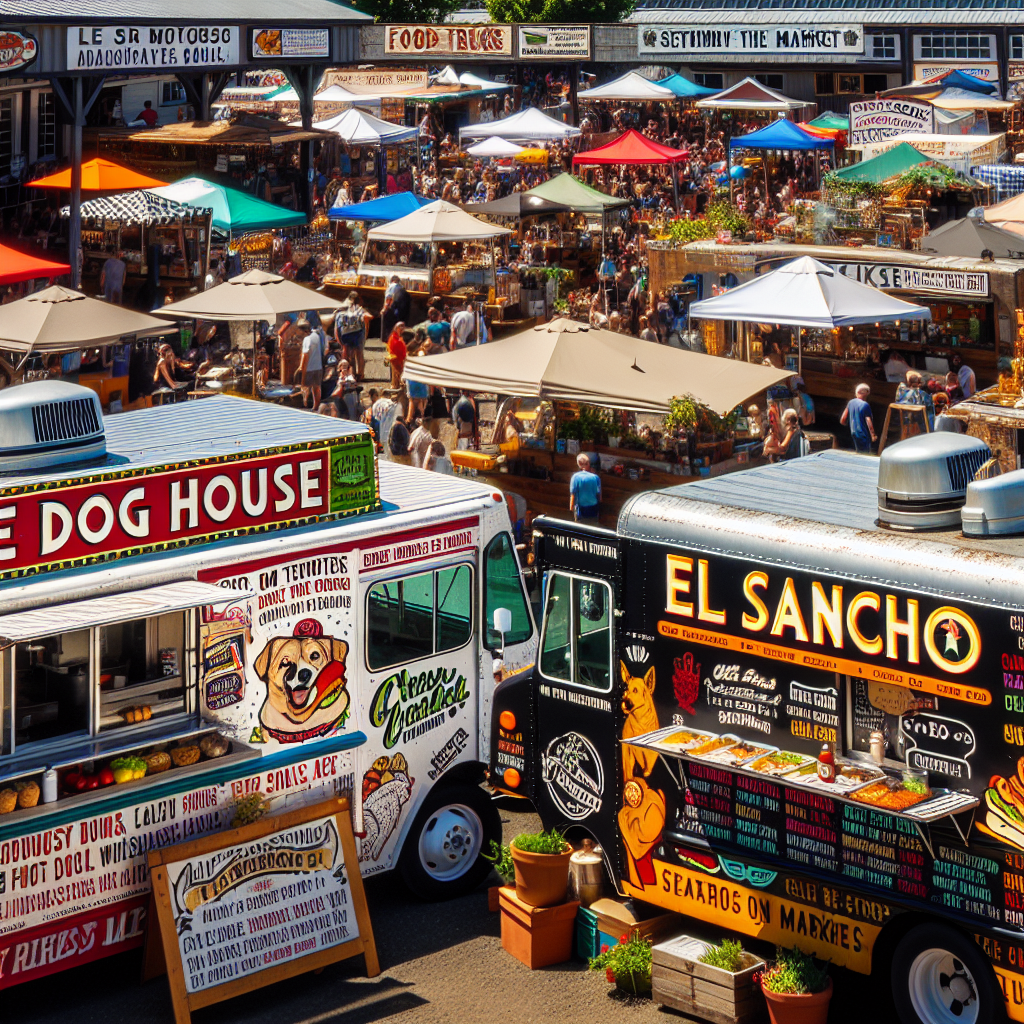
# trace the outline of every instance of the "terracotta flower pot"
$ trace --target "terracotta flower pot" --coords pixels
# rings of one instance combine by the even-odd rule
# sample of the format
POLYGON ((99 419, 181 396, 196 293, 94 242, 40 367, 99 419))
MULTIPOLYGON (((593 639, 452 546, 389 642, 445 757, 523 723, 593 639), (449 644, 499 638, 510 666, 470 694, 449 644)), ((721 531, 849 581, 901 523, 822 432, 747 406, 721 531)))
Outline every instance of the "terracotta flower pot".
POLYGON ((832 978, 829 978, 825 989, 821 992, 809 994, 788 994, 771 992, 761 986, 767 1003, 771 1024, 827 1024, 828 1009, 833 990, 832 978))
POLYGON ((510 847, 515 870, 515 889, 517 897, 525 904, 535 907, 551 907, 565 903, 567 898, 569 868, 572 849, 568 847, 562 854, 537 854, 519 850, 514 843, 510 847))

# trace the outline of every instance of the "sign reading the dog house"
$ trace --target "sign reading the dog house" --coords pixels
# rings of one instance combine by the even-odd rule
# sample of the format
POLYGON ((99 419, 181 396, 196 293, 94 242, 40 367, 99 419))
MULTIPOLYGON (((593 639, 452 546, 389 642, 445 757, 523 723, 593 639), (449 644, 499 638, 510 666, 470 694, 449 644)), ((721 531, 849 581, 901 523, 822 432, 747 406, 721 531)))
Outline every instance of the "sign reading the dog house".
POLYGON ((284 447, 241 458, 222 457, 144 468, 133 468, 70 480, 59 478, 42 485, 0 487, 0 580, 52 569, 64 569, 248 533, 380 508, 373 446, 369 435, 355 434, 320 444, 284 447))
POLYGON ((364 954, 369 978, 380 972, 357 859, 347 800, 337 798, 212 836, 149 853, 159 930, 177 1022, 189 1021, 191 1011, 352 956, 364 954))

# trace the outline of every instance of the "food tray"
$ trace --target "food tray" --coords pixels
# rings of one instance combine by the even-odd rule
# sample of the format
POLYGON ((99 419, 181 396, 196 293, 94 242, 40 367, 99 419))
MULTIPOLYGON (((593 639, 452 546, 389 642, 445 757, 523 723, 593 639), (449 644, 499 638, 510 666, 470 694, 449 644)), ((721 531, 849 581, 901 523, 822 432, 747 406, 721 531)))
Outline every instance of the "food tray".
POLYGON ((788 774, 815 762, 813 757, 788 751, 777 750, 768 753, 745 764, 746 770, 769 776, 784 776, 788 774), (773 758, 777 755, 799 758, 799 761, 792 762, 774 763, 773 758))
POLYGON ((711 735, 705 743, 699 746, 693 747, 686 752, 689 757, 702 760, 708 760, 710 755, 742 742, 741 738, 733 734, 725 734, 718 736, 711 735), (703 753, 701 748, 707 748, 703 753))
POLYGON ((701 743, 713 738, 713 734, 684 726, 674 725, 656 730, 638 737, 631 738, 628 742, 634 745, 640 745, 671 754, 677 755, 688 751, 701 743), (673 742, 673 736, 687 735, 693 738, 687 742, 673 742))
POLYGON ((906 813, 909 809, 930 799, 933 794, 923 795, 909 791, 897 780, 880 779, 869 783, 859 788, 850 798, 855 801, 890 813, 906 813), (889 803, 880 802, 873 798, 876 794, 883 799, 889 798, 889 803), (898 782, 896 787, 889 786, 889 781, 898 782))
POLYGON ((907 817, 926 822, 930 822, 977 807, 980 802, 979 798, 966 793, 933 791, 933 797, 913 806, 903 812, 907 817))
POLYGON ((817 774, 816 759, 812 759, 808 766, 797 768, 781 777, 781 781, 788 785, 793 784, 826 792, 846 796, 882 778, 884 772, 861 765, 837 764, 836 783, 826 783, 821 781, 817 774), (874 773, 872 778, 853 780, 842 774, 842 770, 850 768, 874 773))
POLYGON ((706 755, 701 759, 711 762, 733 767, 744 765, 748 762, 763 757, 777 749, 769 745, 763 745, 741 740, 732 746, 719 748, 706 755))

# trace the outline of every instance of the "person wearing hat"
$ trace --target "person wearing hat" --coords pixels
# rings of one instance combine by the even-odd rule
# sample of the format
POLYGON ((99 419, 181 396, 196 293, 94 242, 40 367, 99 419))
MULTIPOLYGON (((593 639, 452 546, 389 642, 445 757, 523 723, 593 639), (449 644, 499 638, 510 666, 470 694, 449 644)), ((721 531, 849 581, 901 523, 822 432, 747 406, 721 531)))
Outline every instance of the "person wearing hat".
POLYGON ((320 406, 323 374, 323 339, 319 331, 314 331, 308 319, 299 319, 295 325, 295 330, 302 339, 302 351, 298 372, 302 390, 304 406, 316 409, 320 406))

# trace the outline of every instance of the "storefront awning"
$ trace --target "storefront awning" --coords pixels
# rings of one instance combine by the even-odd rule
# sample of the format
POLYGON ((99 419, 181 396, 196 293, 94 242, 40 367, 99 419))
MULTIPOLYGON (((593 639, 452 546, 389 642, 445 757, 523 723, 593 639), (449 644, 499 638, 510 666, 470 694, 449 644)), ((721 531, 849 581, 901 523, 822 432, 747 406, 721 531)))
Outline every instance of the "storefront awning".
POLYGON ((183 581, 137 591, 107 595, 102 597, 0 616, 0 642, 7 644, 67 632, 159 615, 205 605, 221 604, 255 596, 253 591, 230 589, 196 581, 183 581))

